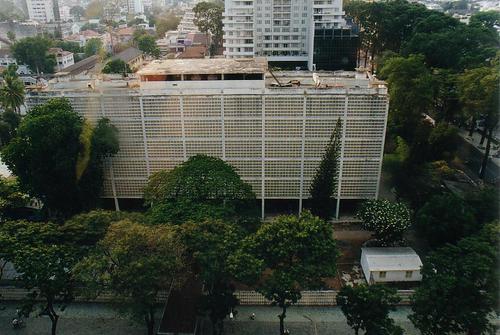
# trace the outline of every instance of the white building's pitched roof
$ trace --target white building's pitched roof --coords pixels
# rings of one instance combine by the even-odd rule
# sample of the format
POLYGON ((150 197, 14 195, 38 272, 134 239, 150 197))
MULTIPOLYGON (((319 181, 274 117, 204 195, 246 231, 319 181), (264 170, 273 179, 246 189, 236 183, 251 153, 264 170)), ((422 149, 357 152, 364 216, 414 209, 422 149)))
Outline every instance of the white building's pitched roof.
POLYGON ((365 257, 368 265, 369 271, 413 271, 420 270, 422 263, 420 257, 411 247, 375 247, 373 248, 362 248, 362 257, 365 257))

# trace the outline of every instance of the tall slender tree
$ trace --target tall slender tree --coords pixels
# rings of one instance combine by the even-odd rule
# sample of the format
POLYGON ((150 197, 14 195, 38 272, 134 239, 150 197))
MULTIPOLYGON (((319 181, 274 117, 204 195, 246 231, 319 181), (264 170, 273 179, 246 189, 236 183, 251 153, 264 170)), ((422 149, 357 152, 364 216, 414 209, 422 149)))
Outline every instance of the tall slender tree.
POLYGON ((328 219, 331 215, 332 201, 332 196, 334 195, 337 184, 338 174, 338 167, 341 145, 341 136, 342 126, 340 118, 339 118, 333 131, 329 142, 327 146, 321 162, 317 170, 311 185, 310 188, 310 192, 312 200, 312 212, 324 219, 328 219))
POLYGON ((5 72, 4 77, 4 82, 0 89, 0 103, 2 107, 5 111, 12 111, 20 113, 20 107, 24 104, 25 92, 24 84, 19 78, 16 72, 17 70, 17 65, 11 64, 5 72))

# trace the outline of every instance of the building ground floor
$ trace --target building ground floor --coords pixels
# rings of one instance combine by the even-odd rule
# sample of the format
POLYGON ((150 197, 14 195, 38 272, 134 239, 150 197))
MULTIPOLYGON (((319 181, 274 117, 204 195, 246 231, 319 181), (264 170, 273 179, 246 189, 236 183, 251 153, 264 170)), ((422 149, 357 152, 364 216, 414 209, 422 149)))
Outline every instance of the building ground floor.
MULTIPOLYGON (((311 209, 311 199, 256 199, 255 204, 260 208, 262 219, 271 218, 278 215, 287 214, 298 214, 303 210, 311 209)), ((114 199, 110 198, 103 198, 101 205, 104 209, 112 210, 133 211, 145 211, 143 198, 118 198, 114 199)), ((331 213, 333 218, 353 217, 358 207, 363 200, 361 199, 343 199, 337 200, 333 199, 332 204, 331 213)))

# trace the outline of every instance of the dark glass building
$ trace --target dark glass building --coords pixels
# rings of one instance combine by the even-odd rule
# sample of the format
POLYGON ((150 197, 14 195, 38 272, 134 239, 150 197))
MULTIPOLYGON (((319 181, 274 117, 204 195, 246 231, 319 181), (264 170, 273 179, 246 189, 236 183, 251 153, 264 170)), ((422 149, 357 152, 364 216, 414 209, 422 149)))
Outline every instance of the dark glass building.
POLYGON ((350 71, 356 69, 357 57, 357 52, 359 44, 359 35, 356 28, 340 28, 336 29, 319 29, 315 30, 314 43, 314 49, 313 62, 316 66, 316 70, 346 70, 350 71))

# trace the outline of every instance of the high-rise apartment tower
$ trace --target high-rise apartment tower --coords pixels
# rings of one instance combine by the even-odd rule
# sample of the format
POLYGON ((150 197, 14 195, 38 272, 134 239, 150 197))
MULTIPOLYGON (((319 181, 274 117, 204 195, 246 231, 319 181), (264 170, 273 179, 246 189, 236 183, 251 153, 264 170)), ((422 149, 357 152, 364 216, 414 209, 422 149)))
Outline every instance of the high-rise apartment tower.
POLYGON ((331 29, 340 28, 345 25, 342 7, 342 0, 226 0, 224 18, 224 54, 229 58, 264 56, 272 63, 292 67, 298 66, 303 67, 307 66, 311 71, 313 62, 314 38, 314 29, 331 29))

